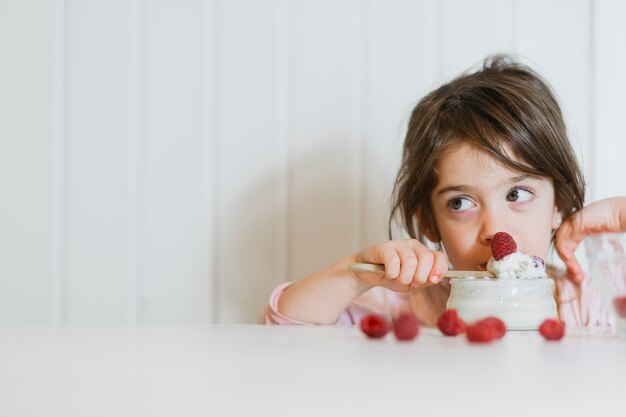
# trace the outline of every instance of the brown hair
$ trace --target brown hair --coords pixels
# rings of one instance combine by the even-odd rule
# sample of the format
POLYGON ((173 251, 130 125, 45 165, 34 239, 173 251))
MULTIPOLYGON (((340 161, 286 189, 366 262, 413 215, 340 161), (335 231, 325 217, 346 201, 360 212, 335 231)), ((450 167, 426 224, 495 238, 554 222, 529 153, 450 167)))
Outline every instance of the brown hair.
POLYGON ((400 213, 402 226, 411 237, 426 242, 424 230, 428 230, 439 239, 437 228, 431 212, 430 195, 438 183, 437 164, 447 150, 464 143, 487 153, 507 167, 518 172, 553 179, 555 194, 555 203, 564 220, 574 212, 582 209, 585 195, 585 185, 581 170, 569 141, 561 110, 549 85, 533 70, 505 55, 497 55, 486 59, 478 71, 463 74, 422 98, 412 111, 404 144, 402 161, 393 190, 391 215, 389 221, 389 235, 392 239, 392 222, 400 213), (507 153, 509 149, 520 162, 515 161, 507 153))

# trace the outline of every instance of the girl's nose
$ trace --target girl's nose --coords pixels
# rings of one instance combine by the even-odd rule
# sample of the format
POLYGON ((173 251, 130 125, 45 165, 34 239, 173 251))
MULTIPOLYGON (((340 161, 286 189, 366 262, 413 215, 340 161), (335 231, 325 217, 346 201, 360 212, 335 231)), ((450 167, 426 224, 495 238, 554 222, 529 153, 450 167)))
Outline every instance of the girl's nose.
POLYGON ((481 219, 480 233, 479 236, 481 242, 486 244, 490 244, 493 237, 497 232, 503 231, 507 231, 506 223, 506 219, 502 217, 487 211, 483 215, 481 219))

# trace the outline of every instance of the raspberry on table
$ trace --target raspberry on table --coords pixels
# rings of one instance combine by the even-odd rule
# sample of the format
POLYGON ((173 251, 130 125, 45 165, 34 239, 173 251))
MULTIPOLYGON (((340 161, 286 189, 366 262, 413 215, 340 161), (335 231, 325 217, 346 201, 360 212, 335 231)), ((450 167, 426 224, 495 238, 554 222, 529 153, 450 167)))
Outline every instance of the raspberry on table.
POLYGON ((517 246, 511 235, 505 232, 498 232, 492 237, 491 244, 491 249, 493 257, 498 261, 508 255, 517 252, 517 246))
POLYGON ((449 336, 455 336, 462 333, 466 331, 467 326, 465 322, 458 316, 457 310, 453 309, 450 309, 441 314, 437 322, 437 327, 444 335, 449 336))
POLYGON ((466 336, 469 341, 473 343, 488 343, 495 339, 497 332, 495 328, 487 322, 479 321, 471 324, 467 327, 466 336))
POLYGON ((479 321, 492 327, 494 331, 494 338, 498 339, 502 338, 506 333, 506 326, 504 322, 500 319, 496 317, 488 317, 479 321))
POLYGON ((539 326, 539 332, 546 340, 555 341, 559 340, 563 338, 565 333, 565 324, 555 319, 547 319, 539 326))
POLYGON ((626 296, 618 296, 613 299, 613 301, 614 307, 618 315, 623 318, 626 318, 626 296))
POLYGON ((382 338, 388 333, 389 329, 387 322, 384 317, 374 314, 369 314, 362 318, 360 322, 360 330, 370 338, 382 338))
POLYGON ((397 339, 401 341, 409 341, 415 339, 419 332, 419 325, 417 319, 411 314, 402 314, 394 319, 393 326, 394 324, 394 333, 397 339))
POLYGON ((506 332, 506 325, 501 319, 492 316, 477 321, 468 326, 466 332, 467 339, 471 342, 486 343, 490 342, 493 340, 502 338, 506 332))

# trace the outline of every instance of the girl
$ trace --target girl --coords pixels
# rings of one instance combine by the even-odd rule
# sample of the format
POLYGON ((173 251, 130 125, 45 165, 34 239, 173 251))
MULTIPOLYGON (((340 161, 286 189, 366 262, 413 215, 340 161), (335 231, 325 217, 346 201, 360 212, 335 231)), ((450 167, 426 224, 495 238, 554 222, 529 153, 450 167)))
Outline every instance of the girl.
POLYGON ((497 231, 507 231, 518 243, 518 251, 546 258, 553 242, 569 273, 550 268, 547 274, 555 279, 555 295, 561 320, 572 326, 608 325, 606 315, 590 279, 584 276, 574 256, 575 247, 590 233, 604 231, 626 232, 626 198, 607 199, 584 207, 585 187, 581 171, 567 137, 561 111, 548 85, 532 70, 503 56, 487 59, 480 71, 462 75, 425 96, 413 110, 406 135, 401 166, 395 183, 390 221, 398 214, 410 239, 385 241, 345 256, 326 268, 294 283, 283 284, 274 290, 261 320, 269 324, 357 324, 365 314, 373 312, 389 316, 410 311, 425 325, 433 326, 444 309, 451 288, 442 277, 450 265, 459 270, 484 270, 491 255, 490 240, 497 231), (353 272, 347 268, 351 262, 384 263, 386 272, 353 272), (436 251, 427 246, 428 241, 435 243, 436 251))

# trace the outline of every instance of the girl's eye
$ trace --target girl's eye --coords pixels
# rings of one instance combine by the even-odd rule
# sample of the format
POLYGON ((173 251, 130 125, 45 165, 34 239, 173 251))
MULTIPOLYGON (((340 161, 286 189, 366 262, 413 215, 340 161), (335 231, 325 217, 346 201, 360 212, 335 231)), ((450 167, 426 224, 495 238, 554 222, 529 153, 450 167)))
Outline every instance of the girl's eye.
POLYGON ((508 193, 507 198, 506 196, 507 201, 512 202, 524 202, 529 201, 532 197, 533 195, 531 191, 521 188, 516 188, 508 193))
POLYGON ((448 207, 454 211, 460 212, 468 209, 472 207, 472 203, 469 199, 461 197, 456 197, 451 199, 448 203, 448 207))

